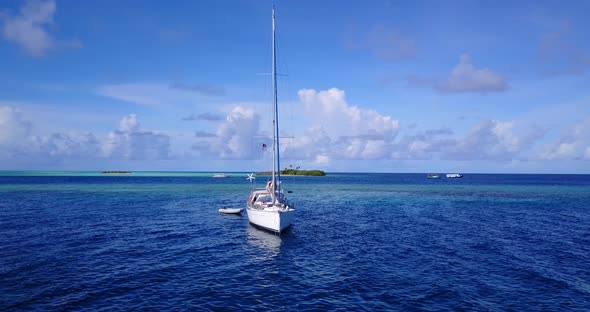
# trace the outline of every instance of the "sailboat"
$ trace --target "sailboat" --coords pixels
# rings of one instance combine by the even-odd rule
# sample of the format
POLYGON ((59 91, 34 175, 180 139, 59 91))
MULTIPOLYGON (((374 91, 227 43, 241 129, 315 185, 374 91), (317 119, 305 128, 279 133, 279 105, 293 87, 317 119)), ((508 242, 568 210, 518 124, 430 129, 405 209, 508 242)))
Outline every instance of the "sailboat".
POLYGON ((288 202, 281 187, 280 168, 279 133, 278 116, 276 58, 275 27, 275 7, 273 3, 272 16, 272 85, 273 119, 272 128, 273 137, 272 150, 273 154, 272 161, 272 176, 264 188, 253 189, 249 196, 246 209, 249 221, 254 226, 276 233, 280 233, 290 226, 295 212, 295 206, 288 202))

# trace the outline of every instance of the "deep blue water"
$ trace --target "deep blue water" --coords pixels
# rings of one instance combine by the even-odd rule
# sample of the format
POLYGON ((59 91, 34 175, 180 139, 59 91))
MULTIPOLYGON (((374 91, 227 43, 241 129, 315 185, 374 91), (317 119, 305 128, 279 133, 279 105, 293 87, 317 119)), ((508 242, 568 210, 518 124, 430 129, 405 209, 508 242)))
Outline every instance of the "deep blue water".
POLYGON ((80 176, 42 176, 0 175, 0 310, 228 310, 447 310, 587 310, 590 306, 590 175, 467 175, 462 179, 427 180, 424 174, 331 174, 326 177, 285 177, 284 185, 299 208, 292 228, 280 237, 256 229, 249 225, 246 216, 221 216, 216 210, 222 206, 244 206, 250 187, 242 174, 223 179, 212 179, 208 175, 80 176))

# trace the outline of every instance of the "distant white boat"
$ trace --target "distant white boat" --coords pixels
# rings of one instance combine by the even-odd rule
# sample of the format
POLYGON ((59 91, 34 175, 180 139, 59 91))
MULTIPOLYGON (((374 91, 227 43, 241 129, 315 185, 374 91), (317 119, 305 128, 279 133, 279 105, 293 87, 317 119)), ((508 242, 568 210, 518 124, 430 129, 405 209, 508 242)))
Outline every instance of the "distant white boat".
POLYGON ((460 174, 456 173, 449 173, 451 174, 446 174, 446 177, 449 178, 460 178, 464 177, 460 174))
POLYGON ((243 208, 220 208, 219 211, 220 213, 229 214, 240 214, 243 210, 243 208))
POLYGON ((430 179, 439 179, 441 178, 440 174, 436 174, 431 173, 427 174, 427 178, 430 179))
POLYGON ((214 178, 224 178, 229 177, 223 173, 217 173, 212 176, 214 178))
POLYGON ((255 189, 250 193, 247 203, 247 213, 250 223, 256 226, 276 233, 280 233, 290 226, 295 212, 295 208, 293 204, 289 203, 285 197, 282 188, 280 178, 279 135, 277 93, 276 55, 275 32, 275 8, 273 4, 272 17, 272 74, 273 100, 273 140, 272 149, 273 153, 272 162, 272 176, 265 188, 255 189))

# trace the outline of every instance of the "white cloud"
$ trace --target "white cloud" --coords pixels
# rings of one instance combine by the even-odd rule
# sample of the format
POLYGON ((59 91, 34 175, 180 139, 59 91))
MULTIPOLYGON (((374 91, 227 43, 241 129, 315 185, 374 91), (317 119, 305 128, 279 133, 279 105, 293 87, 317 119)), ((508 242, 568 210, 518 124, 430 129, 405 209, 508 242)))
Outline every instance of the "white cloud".
POLYGON ((252 143, 253 138, 258 134, 259 128, 260 118, 253 109, 237 106, 231 112, 227 117, 226 122, 221 125, 220 126, 217 131, 217 138, 216 147, 224 146, 220 149, 222 158, 247 158, 253 156, 254 147, 252 143))
POLYGON ((346 100, 344 91, 336 88, 318 92, 312 89, 303 89, 298 92, 299 97, 305 108, 306 114, 314 125, 302 136, 298 136, 293 143, 287 142, 285 149, 287 150, 286 157, 294 158, 313 159, 319 154, 327 156, 331 159, 376 159, 389 157, 388 147, 395 138, 399 130, 399 121, 389 116, 383 115, 374 110, 363 109, 357 106, 349 105, 346 100), (304 152, 296 152, 300 149, 304 152))
POLYGON ((135 83, 115 84, 105 85, 97 88, 96 93, 103 96, 132 103, 140 105, 155 107, 159 107, 175 105, 192 105, 200 101, 210 101, 212 96, 220 97, 220 92, 225 93, 225 89, 204 83, 199 85, 166 84, 154 82, 156 83, 135 83), (191 87, 193 91, 188 91, 191 87))
POLYGON ((434 129, 412 134, 406 134, 394 145, 393 149, 392 158, 403 160, 421 160, 430 159, 439 154, 444 150, 457 144, 456 140, 450 137, 454 133, 449 129, 443 128, 441 129, 434 129))
POLYGON ((331 163, 331 159, 330 156, 323 154, 319 154, 321 155, 316 155, 314 163, 318 165, 326 165, 331 163))
POLYGON ((259 133, 260 123, 260 117, 254 109, 239 105, 236 105, 229 113, 223 123, 219 125, 214 136, 210 136, 200 135, 197 143, 193 145, 193 149, 199 151, 201 156, 208 158, 219 159, 254 159, 262 157, 262 150, 261 146, 262 142, 267 142, 271 139, 262 139, 259 133))
POLYGON ((377 136, 381 139, 387 141, 393 140, 397 134, 399 129, 399 121, 392 118, 393 117, 383 115, 374 110, 369 110, 349 105, 346 100, 344 91, 336 88, 323 91, 317 91, 313 89, 303 89, 298 92, 299 99, 304 105, 307 113, 315 122, 319 122, 328 133, 337 133, 343 136, 361 136, 366 135, 377 136))
POLYGON ((47 29, 53 22, 53 18, 56 11, 56 3, 52 0, 42 1, 44 0, 27 0, 24 5, 20 10, 20 14, 15 16, 6 15, 3 19, 2 31, 2 35, 6 40, 14 42, 31 55, 35 57, 40 57, 46 55, 49 51, 54 49, 59 46, 75 48, 81 47, 81 43, 76 40, 58 42, 52 37, 47 29))
POLYGON ((473 92, 477 93, 502 92, 509 89, 508 80, 506 77, 487 68, 478 69, 473 65, 471 57, 468 53, 461 55, 459 64, 455 67, 447 77, 443 79, 434 75, 429 76, 411 75, 407 76, 407 85, 411 87, 429 87, 443 94, 456 93, 464 93, 473 92))
POLYGON ((139 126, 139 122, 136 115, 132 114, 124 117, 120 120, 118 129, 108 134, 105 140, 92 133, 57 132, 45 135, 34 134, 32 124, 24 119, 19 111, 10 106, 0 106, 0 159, 5 166, 12 164, 50 166, 65 165, 71 162, 84 163, 94 165, 107 161, 116 160, 142 160, 169 159, 170 149, 170 139, 168 135, 152 131, 142 131, 139 126))
POLYGON ((119 130, 123 132, 132 132, 136 131, 139 127, 139 123, 135 114, 131 114, 129 115, 124 117, 120 120, 119 125, 119 130))
MULTIPOLYGON (((399 129, 399 122, 391 117, 380 114, 373 110, 367 110, 347 104, 344 91, 335 88, 325 91, 318 91, 310 89, 299 90, 299 96, 306 110, 305 117, 312 119, 303 121, 303 123, 311 122, 311 126, 301 135, 296 135, 296 140, 281 140, 281 153, 284 159, 303 159, 315 162, 326 162, 335 159, 372 159, 389 158, 388 148, 396 136, 399 129)), ((270 147, 270 137, 262 135, 260 128, 260 117, 255 110, 245 105, 240 104, 233 107, 229 112, 224 123, 218 126, 215 137, 200 135, 193 147, 202 157, 224 159, 259 159, 264 155, 261 146, 264 142, 270 147)))
POLYGON ((573 158, 575 154, 577 148, 574 143, 563 142, 561 143, 557 143, 553 144, 544 151, 541 155, 540 159, 551 160, 555 160, 573 158))
POLYGON ((390 152, 389 148, 389 144, 388 144, 383 140, 367 140, 363 149, 362 153, 360 157, 364 159, 380 159, 389 157, 390 152))
POLYGON ((2 32, 5 39, 15 42, 32 55, 36 57, 43 56, 48 50, 52 49, 54 45, 54 41, 44 27, 48 24, 52 23, 54 14, 56 9, 55 1, 27 1, 25 5, 21 8, 21 15, 6 18, 3 27, 2 32))
POLYGON ((61 163, 68 159, 76 158, 83 159, 91 159, 97 157, 99 150, 100 143, 93 134, 89 133, 77 134, 59 133, 55 133, 47 135, 33 135, 33 125, 24 119, 21 113, 11 106, 0 106, 0 159, 34 163, 61 163))
POLYGON ((560 156, 570 157, 574 156, 575 153, 577 149, 576 143, 567 143, 563 142, 565 143, 560 143, 558 146, 557 154, 560 156))
POLYGON ((107 138, 102 147, 102 156, 108 158, 137 160, 154 159, 168 159, 170 154, 170 137, 162 133, 151 131, 141 131, 139 127, 139 123, 135 114, 131 114, 122 118, 119 124, 119 129, 110 133, 107 138))
MULTIPOLYGON (((403 160, 424 160, 435 159, 459 161, 481 160, 490 161, 506 161, 523 160, 531 158, 530 154, 533 146, 546 132, 534 127, 516 127, 513 122, 508 122, 489 120, 476 125, 464 136, 456 136, 454 132, 448 128, 434 129, 413 133, 411 128, 401 130, 396 127, 395 133, 400 132, 404 133, 401 137, 393 139, 383 135, 384 130, 392 127, 371 127, 371 132, 364 128, 364 132, 356 132, 351 124, 355 119, 346 120, 347 114, 339 114, 349 106, 344 104, 341 97, 322 97, 316 101, 310 101, 316 104, 318 119, 326 120, 323 125, 317 125, 310 128, 300 135, 296 135, 294 141, 288 140, 282 144, 283 148, 282 155, 288 159, 308 160, 314 163, 319 159, 340 160, 378 160, 382 159, 403 160), (333 119, 335 123, 341 122, 345 125, 349 132, 347 136, 337 136, 326 131, 333 119)), ((315 93, 303 93, 304 101, 309 100, 304 97, 315 93)))
POLYGON ((147 84, 135 83, 133 84, 126 84, 106 85, 101 87, 96 91, 99 95, 137 104, 149 106, 154 106, 165 103, 168 93, 175 93, 166 86, 159 84, 147 84))
POLYGON ((327 155, 335 152, 332 148, 331 139, 322 126, 316 126, 308 129, 301 135, 297 135, 296 139, 292 140, 284 140, 281 146, 283 156, 292 159, 317 159, 317 155, 323 155, 329 158, 327 155))
POLYGON ((45 161, 53 160, 58 162, 73 158, 91 159, 96 157, 100 151, 100 142, 92 133, 76 134, 55 133, 47 136, 33 136, 28 141, 28 146, 26 150, 22 150, 19 152, 25 155, 32 156, 37 159, 42 159, 45 161))
POLYGON ((476 126, 461 140, 457 140, 456 144, 450 144, 443 148, 443 158, 453 160, 490 160, 494 161, 509 160, 515 160, 522 156, 522 153, 531 147, 538 139, 544 135, 544 132, 537 129, 531 129, 529 133, 519 135, 515 134, 513 122, 505 122, 489 120, 481 123, 476 126))
POLYGON ((563 132, 557 142, 546 147, 544 151, 541 155, 541 159, 552 160, 581 159, 590 160, 590 118, 585 119, 563 132))
POLYGON ((483 93, 490 92, 500 92, 508 89, 507 78, 487 68, 481 69, 476 69, 469 54, 461 55, 459 64, 453 69, 451 73, 446 79, 435 86, 437 90, 443 93, 479 92, 483 93))
POLYGON ((13 107, 11 106, 0 106, 0 147, 5 146, 5 147, 9 146, 13 144, 17 144, 28 137, 30 133, 31 129, 31 124, 22 118, 22 113, 13 107))
POLYGON ((449 128, 433 129, 420 132, 404 134, 392 147, 392 158, 402 160, 424 160, 437 159, 459 161, 483 160, 488 161, 506 161, 523 160, 531 158, 530 154, 533 146, 546 132, 534 127, 516 127, 513 122, 507 122, 488 120, 476 125, 463 136, 457 136, 449 128))

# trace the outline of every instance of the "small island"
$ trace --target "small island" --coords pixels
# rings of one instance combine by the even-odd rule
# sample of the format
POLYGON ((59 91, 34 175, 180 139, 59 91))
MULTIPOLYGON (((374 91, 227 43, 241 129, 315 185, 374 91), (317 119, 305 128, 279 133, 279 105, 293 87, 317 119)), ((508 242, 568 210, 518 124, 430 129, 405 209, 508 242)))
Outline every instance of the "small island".
POLYGON ((281 170, 281 175, 286 175, 307 176, 325 176, 326 174, 324 171, 320 170, 306 170, 294 169, 290 169, 284 168, 286 169, 281 170))
MULTIPOLYGON (((288 168, 286 168, 280 171, 281 176, 282 175, 289 176, 326 176, 325 172, 321 170, 302 170, 297 167, 296 169, 288 168)), ((263 172, 259 172, 256 174, 261 175, 271 175, 271 172, 267 171, 263 172)))
POLYGON ((130 174, 133 172, 129 171, 125 171, 114 170, 110 171, 103 171, 100 173, 105 174, 130 174))

